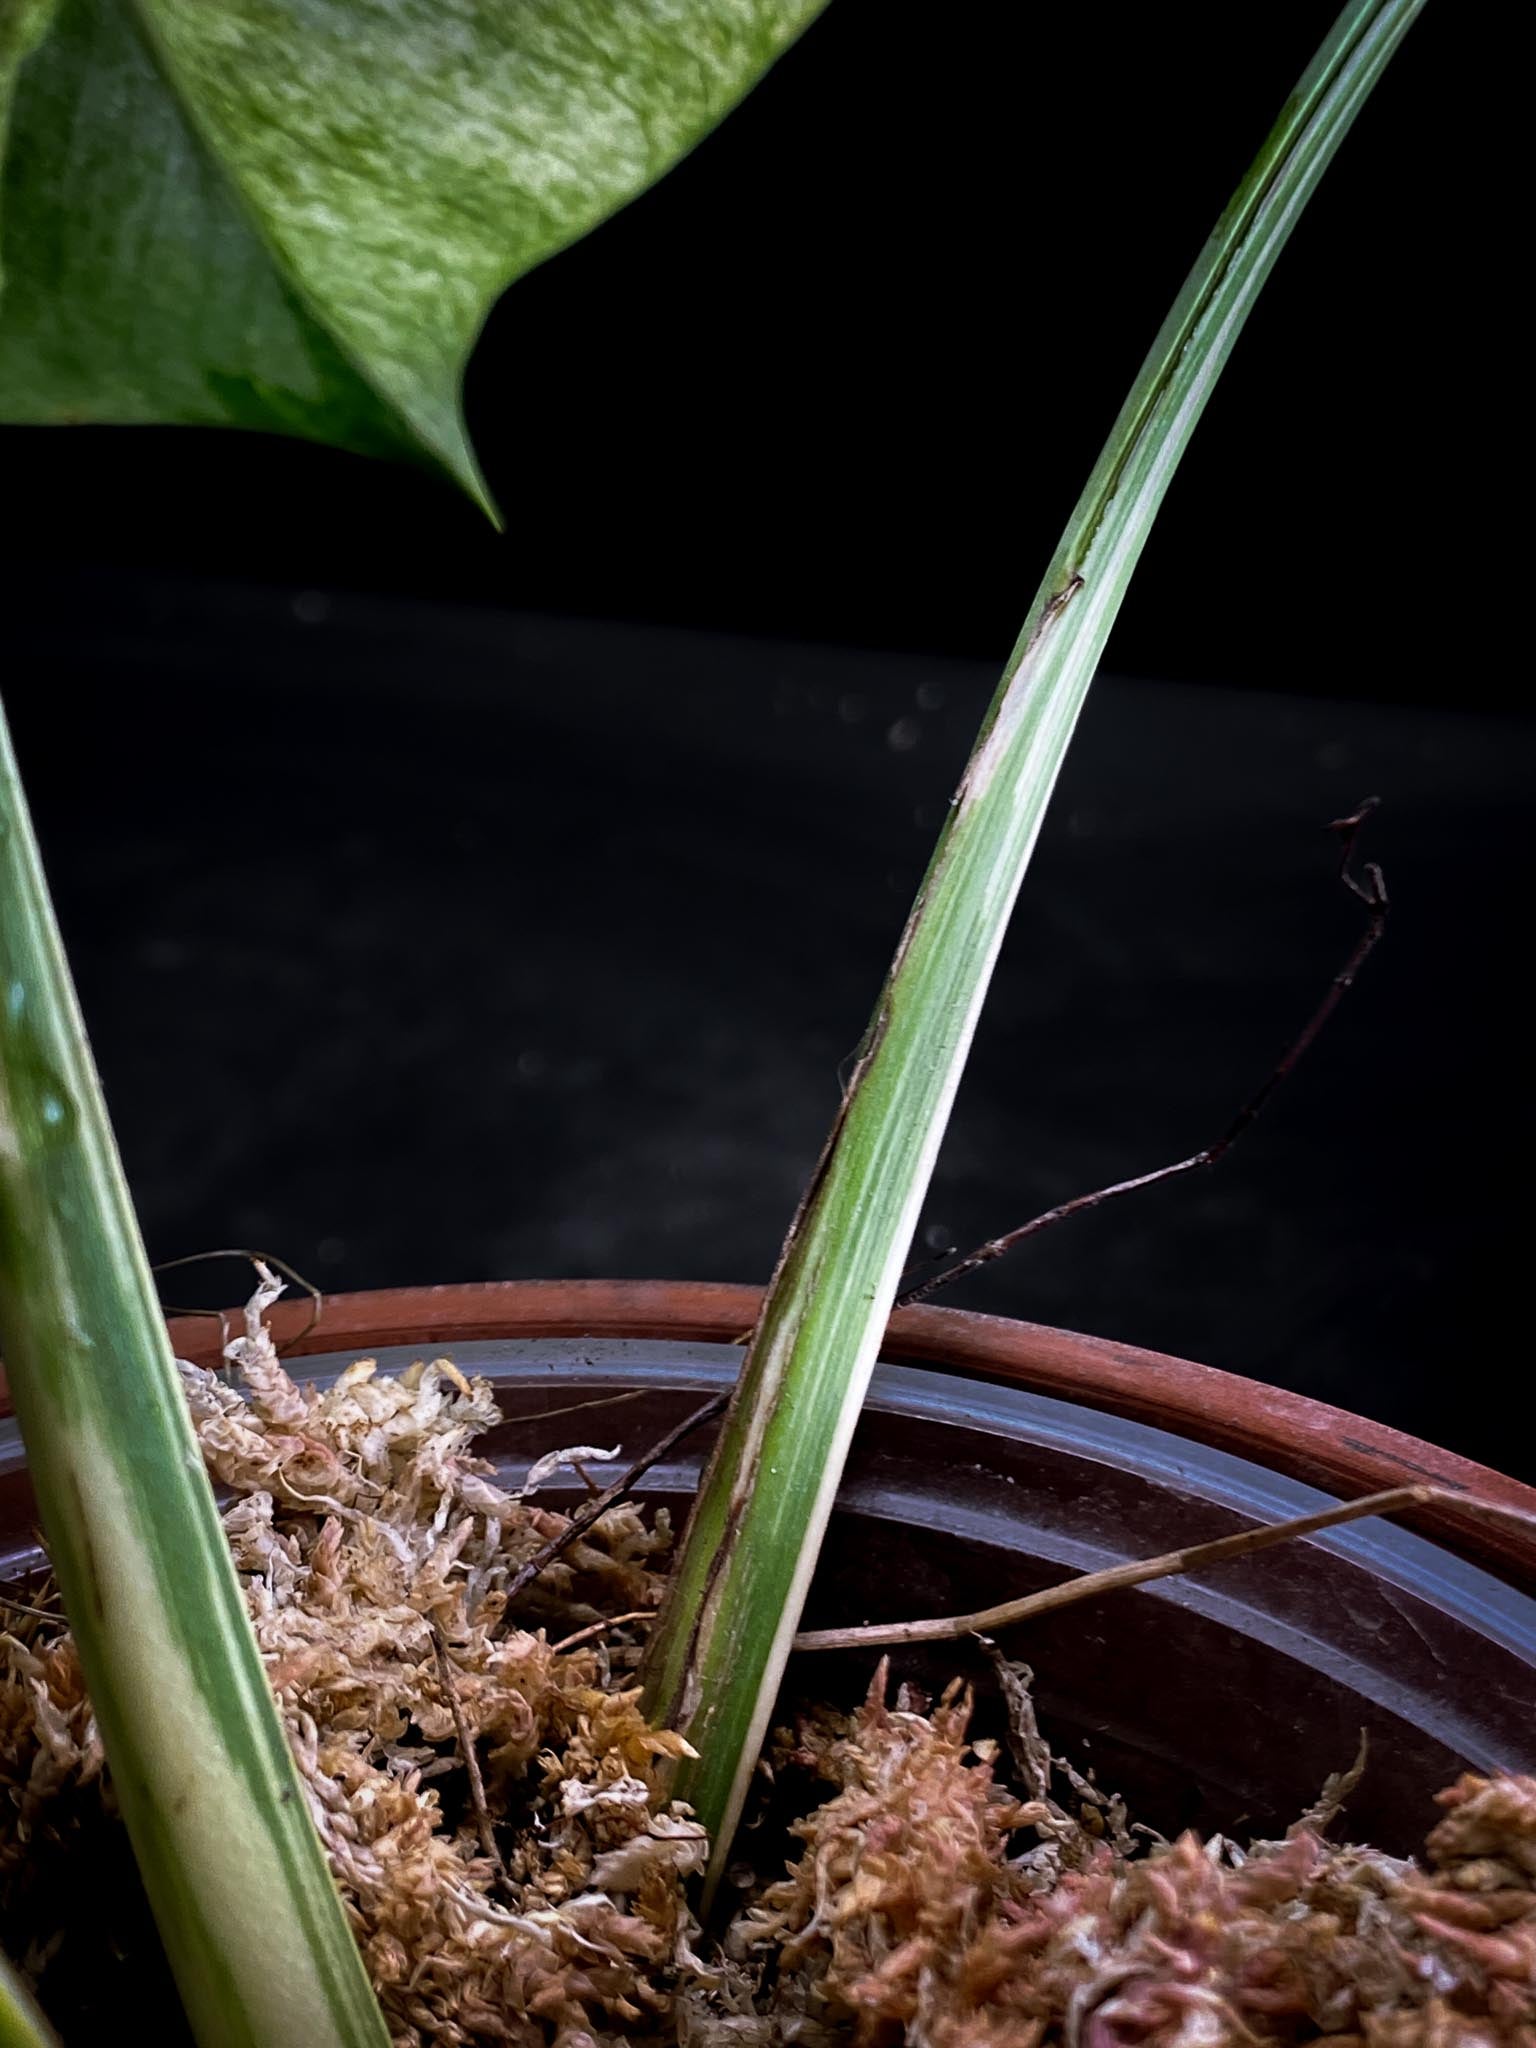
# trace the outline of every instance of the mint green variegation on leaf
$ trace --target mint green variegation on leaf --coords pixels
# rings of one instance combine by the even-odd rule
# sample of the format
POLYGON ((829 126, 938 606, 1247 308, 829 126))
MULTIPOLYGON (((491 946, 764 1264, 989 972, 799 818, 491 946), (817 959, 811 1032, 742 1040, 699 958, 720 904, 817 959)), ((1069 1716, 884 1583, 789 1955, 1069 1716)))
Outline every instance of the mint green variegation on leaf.
POLYGON ((654 182, 728 111, 820 8, 823 0, 53 0, 0 0, 0 109, 14 72, 14 104, 0 193, 0 419, 19 422, 172 422, 269 428, 365 452, 433 459, 486 501, 459 404, 462 370, 488 310, 503 289, 654 182))

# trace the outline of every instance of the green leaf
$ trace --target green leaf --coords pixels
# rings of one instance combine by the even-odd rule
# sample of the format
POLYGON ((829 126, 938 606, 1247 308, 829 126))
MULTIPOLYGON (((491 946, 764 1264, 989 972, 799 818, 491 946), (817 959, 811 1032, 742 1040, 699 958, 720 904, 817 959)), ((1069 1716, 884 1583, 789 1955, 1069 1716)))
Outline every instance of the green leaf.
POLYGON ((681 1549, 646 1665, 647 1706, 653 1717, 683 1729, 701 1754, 679 1767, 676 1787, 714 1834, 717 1878, 764 1735, 863 1398, 1006 925, 1098 659, 1172 476, 1251 307, 1332 155, 1424 0, 1350 0, 1203 251, 1143 365, 1044 579, 989 711, 902 939, 830 1142, 787 1241, 681 1549))
POLYGON ((661 175, 720 119, 824 4, 814 0, 57 0, 46 36, 44 0, 0 0, 0 112, 15 73, 15 104, 0 200, 0 416, 20 422, 182 422, 276 429, 366 452, 434 459, 486 502, 460 409, 461 372, 488 310, 507 284, 583 234, 661 175))
POLYGON ((0 718, 0 1340, 49 1550, 141 1874, 194 2034, 206 2048, 384 2048, 387 2033, 333 1884, 264 1669, 187 1410, 68 973, 2 714, 0 718))

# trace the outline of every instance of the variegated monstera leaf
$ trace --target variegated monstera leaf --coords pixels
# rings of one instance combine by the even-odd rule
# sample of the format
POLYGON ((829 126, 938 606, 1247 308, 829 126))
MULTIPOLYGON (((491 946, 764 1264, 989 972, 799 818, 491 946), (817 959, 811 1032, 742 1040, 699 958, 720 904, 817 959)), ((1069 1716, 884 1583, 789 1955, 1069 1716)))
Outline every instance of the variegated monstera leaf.
POLYGON ((0 133, 6 143, 0 198, 0 419, 19 422, 177 422, 269 428, 365 451, 432 459, 485 501, 459 403, 462 370, 489 307, 510 282, 584 233, 660 176, 727 112, 822 5, 824 0, 0 0, 0 133))

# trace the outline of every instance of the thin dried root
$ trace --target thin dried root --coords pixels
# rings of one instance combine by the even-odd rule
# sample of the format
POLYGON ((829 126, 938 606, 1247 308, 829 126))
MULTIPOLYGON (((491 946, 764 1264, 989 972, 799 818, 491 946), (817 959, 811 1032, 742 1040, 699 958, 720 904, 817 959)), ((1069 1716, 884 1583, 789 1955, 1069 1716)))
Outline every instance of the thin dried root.
POLYGON ((504 1882, 507 1874, 505 1863, 495 1838, 473 1734, 468 1725, 454 1677, 446 1639, 438 1622, 429 1618, 441 1689, 452 1718, 458 1747, 465 1767, 470 1799, 481 1847, 504 1882))
POLYGON ((656 1618, 656 1609, 633 1611, 603 1618, 580 1629, 552 1645, 552 1649, 557 1653, 567 1652, 599 1639, 603 1635, 621 1626, 641 1622, 653 1622, 656 1618))
MULTIPOLYGON (((1328 1022, 1385 932, 1389 903, 1382 869, 1374 862, 1366 863, 1364 882, 1354 873, 1352 863, 1357 838, 1380 801, 1370 796, 1348 816, 1332 821, 1329 829, 1340 836, 1339 881, 1368 911, 1368 924, 1308 1020, 1257 1091, 1245 1101, 1220 1137, 1199 1151, 1173 1163, 1088 1192, 1057 1205, 1004 1234, 978 1246, 966 1256, 905 1287, 898 1295, 897 1307, 918 1304, 1062 1221, 1164 1182, 1217 1165, 1261 1115, 1328 1022)), ((941 1257, 951 1259, 953 1247, 941 1257)))
POLYGON ((801 1632, 792 1641, 795 1651, 840 1650, 951 1640, 973 1634, 986 1634, 1099 1595, 1200 1568, 1365 1517, 1391 1514, 1421 1506, 1449 1503, 1536 1529, 1536 1516, 1496 1503, 1476 1500, 1441 1486, 1417 1484, 1390 1489, 1280 1522, 1253 1527, 1216 1540, 1103 1569, 974 1613, 899 1623, 801 1632))

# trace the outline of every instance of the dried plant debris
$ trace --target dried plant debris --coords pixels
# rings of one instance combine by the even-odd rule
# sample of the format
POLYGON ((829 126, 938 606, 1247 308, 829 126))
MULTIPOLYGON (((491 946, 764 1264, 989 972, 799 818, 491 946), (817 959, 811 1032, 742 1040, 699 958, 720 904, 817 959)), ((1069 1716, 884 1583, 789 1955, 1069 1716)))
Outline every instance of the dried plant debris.
MULTIPOLYGON (((968 1742, 969 1698, 956 1685, 931 1714, 887 1703, 883 1668, 862 1711, 838 1729, 799 1730, 795 1746, 838 1790, 796 1828, 806 1846, 797 1864, 736 1916, 726 1944, 737 1973, 736 2007, 719 2029, 735 2041, 904 2041, 916 2048, 1144 2048, 1239 2048, 1322 2039, 1365 2048, 1536 2048, 1536 1780, 1465 1777, 1447 1793, 1423 1865, 1329 1844, 1310 1826, 1248 1848, 1187 1836, 1128 1855, 1123 1818, 1096 1788, 1076 1819, 1050 1795, 1051 1767, 1021 1680, 1010 1694, 1021 1797, 997 1783, 995 1745, 968 1742), (744 2022, 754 1972, 765 1993, 744 2022)), ((710 2017, 691 2006, 690 2026, 707 2031, 710 2017)))
MULTIPOLYGON (((667 1522, 618 1505, 546 1569, 508 1617, 504 1589, 520 1563, 564 1525, 564 1517, 500 1488, 472 1442, 499 1417, 491 1388, 441 1361, 386 1377, 361 1360, 326 1390, 298 1386, 283 1369, 261 1320, 279 1288, 267 1275, 227 1356, 242 1384, 184 1364, 184 1385, 210 1471, 231 1496, 223 1518, 257 1635, 334 1872, 399 2048, 435 2043, 584 2044, 636 2029, 667 2031, 671 1983, 695 1933, 684 1886, 707 1852, 703 1830, 666 1798, 658 1771, 684 1744, 644 1723, 625 1665, 634 1663, 634 1625, 564 1651, 552 1639, 608 1618, 655 1610, 667 1522), (468 1788, 479 1781, 495 1833, 488 1844, 468 1788)), ((35 1616, 0 1610, 0 1912, 31 1936, 26 1960, 47 1991, 51 1935, 29 1924, 40 1839, 102 1779, 102 1752, 68 1631, 35 1616)), ((584 1444, 565 1456, 573 1465, 613 1455, 584 1444)))
MULTIPOLYGON (((529 1496, 554 1468, 544 1460, 514 1494, 472 1447, 498 1416, 491 1389, 440 1360, 388 1377, 364 1359, 326 1390, 297 1385, 283 1369, 261 1320, 279 1287, 266 1273, 227 1356, 240 1382, 184 1365, 185 1390, 210 1470, 228 1495, 224 1523, 313 1812, 398 2048, 607 2048, 619 2042, 713 2048, 1263 2048, 1327 2039, 1342 2048, 1536 2048, 1536 1780, 1465 1778, 1448 1792, 1421 1865, 1322 1839, 1356 1779, 1343 1772, 1283 1842, 1163 1841, 1129 1822, 1124 1803, 1049 1750, 1035 1719, 1028 1672, 988 1646, 1009 1720, 1005 1743, 971 1738, 969 1697, 956 1685, 936 1706, 903 1688, 888 1705, 885 1667, 856 1715, 822 1707, 773 1739, 765 1765, 778 1787, 807 1786, 792 1826, 804 1846, 785 1876, 751 1872, 723 1942, 705 1945, 688 1900, 709 1848, 702 1828, 665 1793, 666 1761, 685 1745, 644 1723, 632 1679, 640 1627, 660 1602, 667 1525, 615 1505, 507 1604, 519 1568, 569 1525, 529 1496)), ((105 1963, 144 1937, 125 1923, 123 1862, 108 1773, 70 1634, 43 1592, 0 1609, 0 1924, 45 1995, 110 1978, 105 1963)), ((577 1471, 617 1451, 579 1444, 561 1460, 577 1471)), ((81 2042, 101 2032, 89 2017, 65 2033, 81 2042)))

